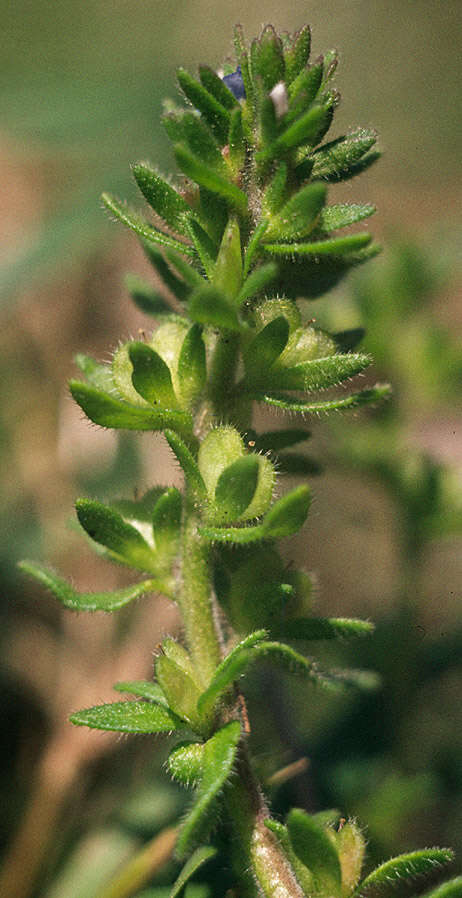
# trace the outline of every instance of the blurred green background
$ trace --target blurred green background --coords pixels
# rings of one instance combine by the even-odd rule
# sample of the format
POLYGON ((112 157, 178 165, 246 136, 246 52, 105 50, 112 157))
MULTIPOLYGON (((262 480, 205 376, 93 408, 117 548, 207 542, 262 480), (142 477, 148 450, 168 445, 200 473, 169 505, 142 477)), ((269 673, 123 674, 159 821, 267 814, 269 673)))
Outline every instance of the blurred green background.
POLYGON ((312 762, 306 774, 282 790, 276 800, 281 813, 289 800, 314 810, 330 802, 368 824, 371 849, 377 858, 424 843, 450 843, 462 852, 461 572, 460 529, 462 330, 460 241, 462 214, 460 164, 462 150, 460 44, 462 6, 458 0, 292 2, 289 9, 275 3, 135 2, 100 0, 59 4, 1 0, 0 163, 2 170, 0 248, 0 454, 2 469, 0 524, 2 655, 0 674, 6 719, 1 779, 5 805, 0 834, 6 864, 16 869, 11 896, 92 897, 124 858, 174 818, 185 799, 161 777, 162 747, 143 740, 125 744, 91 734, 70 735, 65 715, 86 702, 111 697, 111 682, 146 674, 161 631, 176 626, 173 611, 155 598, 117 620, 73 618, 17 576, 15 564, 21 556, 50 560, 82 588, 111 588, 124 576, 94 559, 70 524, 72 503, 80 493, 105 498, 177 477, 161 439, 116 439, 87 426, 67 398, 65 384, 77 349, 105 358, 118 341, 151 324, 130 305, 122 283, 125 271, 146 269, 135 240, 105 218, 98 199, 103 189, 135 198, 128 163, 147 158, 168 172, 173 160, 159 122, 163 97, 179 98, 173 73, 180 63, 192 71, 202 61, 218 67, 231 50, 231 25, 240 20, 250 40, 265 22, 292 31, 308 20, 313 27, 313 55, 337 46, 342 56, 337 82, 343 98, 331 136, 358 124, 377 128, 384 159, 360 179, 332 192, 335 200, 374 201, 379 211, 371 227, 385 245, 384 256, 307 312, 339 328, 365 324, 380 377, 395 383, 394 405, 379 415, 315 424, 314 452, 328 470, 314 485, 317 502, 296 552, 319 579, 318 609, 324 613, 366 615, 380 622, 375 644, 353 649, 348 661, 381 668, 387 685, 379 696, 332 702, 297 697, 292 683, 269 684, 279 696, 274 717, 281 737, 272 763, 264 755, 271 736, 263 719, 255 747, 263 768, 307 754, 312 762), (98 876, 87 880, 88 856, 98 857, 98 876))

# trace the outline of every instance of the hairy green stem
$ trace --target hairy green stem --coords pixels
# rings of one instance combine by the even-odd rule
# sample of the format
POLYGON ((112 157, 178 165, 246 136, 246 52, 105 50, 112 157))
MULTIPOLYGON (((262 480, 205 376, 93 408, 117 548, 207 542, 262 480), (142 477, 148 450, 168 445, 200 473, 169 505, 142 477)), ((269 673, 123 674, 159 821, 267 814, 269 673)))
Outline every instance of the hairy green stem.
POLYGON ((239 336, 228 332, 218 336, 212 360, 209 382, 209 393, 215 413, 221 422, 230 416, 230 398, 233 398, 233 384, 234 386, 238 354, 239 336))
POLYGON ((201 538, 198 532, 199 519, 192 500, 188 498, 184 517, 182 541, 182 580, 179 598, 179 603, 182 615, 186 640, 193 662, 205 686, 208 684, 217 666, 221 660, 221 652, 220 641, 214 616, 210 564, 210 548, 201 538))
POLYGON ((267 898, 303 898, 304 894, 298 882, 291 866, 275 836, 265 825, 265 819, 269 817, 268 809, 260 788, 253 775, 244 745, 237 769, 237 779, 231 783, 227 795, 227 805, 235 838, 232 844, 232 850, 234 871, 240 882, 242 898, 252 898, 263 895, 267 898))

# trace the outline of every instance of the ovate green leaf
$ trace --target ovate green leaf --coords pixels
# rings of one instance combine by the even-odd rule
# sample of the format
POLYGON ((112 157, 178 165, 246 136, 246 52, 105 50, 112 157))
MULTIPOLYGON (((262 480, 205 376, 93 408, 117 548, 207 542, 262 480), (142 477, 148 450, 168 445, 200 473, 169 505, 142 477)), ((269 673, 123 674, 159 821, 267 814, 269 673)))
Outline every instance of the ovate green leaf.
POLYGON ((94 500, 86 499, 81 499, 76 502, 77 515, 81 525, 93 540, 108 549, 114 558, 138 569, 156 572, 156 560, 153 552, 142 536, 138 529, 125 522, 121 515, 113 509, 94 500))
POLYGON ((171 409, 150 409, 136 406, 128 402, 116 398, 78 381, 70 381, 69 385, 73 398, 92 421, 100 426, 109 428, 148 431, 156 431, 169 427, 182 433, 192 431, 192 420, 189 413, 171 409))
POLYGON ((265 517, 262 525, 267 539, 280 539, 293 534, 299 530, 305 522, 311 502, 311 493, 308 486, 303 485, 283 496, 274 504, 265 517))
POLYGON ((238 520, 251 503, 257 488, 259 473, 259 459, 257 455, 247 455, 237 460, 223 470, 218 480, 215 491, 215 507, 217 515, 224 522, 232 522, 238 520))
POLYGON ((292 847, 299 860, 311 871, 315 879, 316 889, 319 894, 326 896, 338 895, 341 887, 341 869, 337 851, 323 827, 316 822, 304 811, 297 809, 292 809, 287 818, 287 826, 292 847))
POLYGON ((140 734, 169 733, 183 726, 182 722, 173 712, 159 704, 135 701, 126 701, 106 704, 79 711, 71 715, 70 721, 77 726, 86 726, 90 728, 134 734, 140 734))
POLYGON ((322 230, 326 231, 330 231, 349 226, 371 216, 376 210, 376 206, 369 204, 338 204, 325 207, 321 212, 319 220, 319 225, 322 230))
POLYGON ((176 409, 178 402, 174 392, 170 370, 164 360, 147 344, 140 342, 129 343, 128 351, 130 360, 133 366, 132 381, 134 387, 141 397, 154 406, 159 406, 163 408, 176 409))

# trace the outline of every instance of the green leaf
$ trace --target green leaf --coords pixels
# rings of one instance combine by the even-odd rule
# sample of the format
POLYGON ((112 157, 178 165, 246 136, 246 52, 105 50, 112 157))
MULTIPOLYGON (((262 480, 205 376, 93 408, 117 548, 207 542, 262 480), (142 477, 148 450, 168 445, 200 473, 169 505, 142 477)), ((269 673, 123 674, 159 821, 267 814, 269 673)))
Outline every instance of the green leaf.
POLYGON ((337 851, 325 830, 305 812, 295 808, 290 811, 286 821, 292 848, 299 859, 314 875, 317 893, 325 896, 338 895, 341 888, 341 870, 337 851))
POLYGON ((151 592, 162 591, 159 582, 151 579, 112 592, 94 593, 77 593, 68 582, 43 565, 29 561, 23 561, 19 563, 20 569, 35 579, 47 588, 63 605, 72 610, 93 612, 97 611, 112 612, 120 609, 142 595, 151 592))
POLYGON ((236 299, 236 305, 240 306, 247 300, 252 298, 256 295, 264 290, 276 277, 278 273, 277 263, 270 262, 260 266, 251 272, 245 281, 236 299))
POLYGON ((316 618, 296 618, 285 621, 282 625, 277 627, 278 635, 291 639, 316 640, 359 637, 370 635, 374 630, 374 626, 371 622, 356 619, 342 618, 316 618))
POLYGON ((114 384, 111 367, 107 365, 99 363, 91 357, 80 353, 75 356, 75 361, 78 366, 85 376, 89 384, 99 390, 109 391, 114 389, 114 384))
POLYGON ((124 521, 121 515, 113 509, 94 500, 86 499, 81 499, 76 502, 77 515, 80 523, 91 539, 107 548, 116 559, 139 569, 156 572, 156 560, 152 550, 137 529, 124 521))
POLYGON ((213 95, 218 102, 226 109, 231 110, 239 106, 239 102, 224 82, 211 67, 201 64, 199 67, 199 76, 202 84, 209 94, 213 95))
POLYGON ((429 893, 426 893, 425 898, 462 898, 462 876, 458 876, 442 884, 438 887, 434 889, 429 893))
POLYGON ((116 691, 133 695, 168 707, 165 695, 157 682, 144 681, 123 681, 115 683, 113 687, 116 691))
POLYGON ((178 489, 171 487, 164 492, 155 505, 152 517, 152 522, 154 533, 155 552, 164 557, 169 561, 177 552, 181 524, 182 502, 182 496, 178 489))
POLYGON ((376 210, 376 206, 369 204, 338 204, 325 207, 321 212, 319 222, 320 228, 325 231, 330 231, 349 226, 371 216, 376 210))
POLYGON ((216 141, 204 121, 192 112, 185 112, 179 115, 167 115, 162 120, 168 134, 173 143, 185 144, 193 155, 204 161, 207 165, 223 175, 227 170, 227 166, 216 141))
POLYGON ((205 498, 206 494, 206 488, 197 463, 192 453, 188 447, 178 435, 178 434, 166 428, 164 435, 170 447, 179 461, 184 473, 188 487, 194 491, 199 498, 205 498))
POLYGON ((289 96, 291 101, 289 115, 290 121, 294 114, 301 112, 303 108, 307 109, 315 100, 322 82, 323 68, 322 62, 319 62, 303 70, 289 87, 289 96))
POLYGON ((268 221, 263 219, 256 227, 250 236, 248 244, 245 252, 243 273, 243 277, 246 278, 252 266, 254 258, 257 253, 266 230, 268 226, 268 221))
POLYGON ((271 214, 278 213, 285 200, 287 191, 288 167, 287 163, 282 160, 276 164, 274 173, 267 186, 263 195, 262 208, 264 212, 271 214))
POLYGON ((358 353, 351 353, 347 354, 338 354, 321 358, 309 360, 289 368, 278 365, 272 380, 277 380, 283 389, 311 391, 324 389, 337 384, 360 373, 371 364, 372 360, 370 356, 358 353))
MULTIPOLYGON (((167 313, 171 313, 172 310, 166 298, 156 290, 148 283, 137 276, 132 274, 127 274, 125 278, 125 284, 133 300, 140 310, 154 317, 158 317, 167 313)), ((98 386, 98 384, 93 385, 98 386)))
MULTIPOLYGON (((181 170, 193 181, 222 197, 229 205, 242 215, 247 215, 247 195, 230 180, 220 174, 207 164, 199 157, 195 155, 184 145, 176 144, 174 150, 176 160, 181 170)), ((178 250, 178 246, 173 247, 178 250)))
POLYGON ((200 719, 196 709, 200 691, 193 679, 176 661, 163 654, 158 657, 155 667, 156 675, 158 681, 171 709, 194 729, 200 732, 200 719))
POLYGON ((415 881, 436 874, 445 866, 452 862, 454 858, 453 852, 448 849, 427 849, 404 854, 391 859, 378 867, 361 882, 354 894, 362 897, 380 895, 391 891, 398 892, 407 892, 410 886, 414 885, 415 881))
POLYGON ((238 294, 242 283, 242 264, 241 241, 239 223, 235 216, 231 216, 225 228, 217 258, 215 271, 213 280, 214 286, 223 292, 230 300, 234 300, 238 294))
POLYGON ((208 325, 217 328, 238 332, 241 328, 239 322, 236 309, 223 293, 210 284, 205 283, 194 291, 190 299, 189 310, 191 318, 198 323, 208 325))
POLYGON ((203 85, 198 83, 186 70, 180 68, 177 73, 178 81, 183 92, 189 101, 199 110, 218 141, 222 144, 226 144, 229 126, 229 112, 203 85))
POLYGON ((313 146, 318 142, 318 138, 329 117, 329 109, 324 106, 318 105, 312 108, 293 123, 284 131, 281 134, 271 146, 257 154, 257 158, 263 162, 276 158, 281 152, 289 150, 302 145, 308 145, 313 146))
MULTIPOLYGON (((366 846, 366 840, 358 825, 354 821, 349 820, 335 832, 334 837, 340 861, 342 877, 342 898, 349 898, 352 892, 355 888, 360 878, 363 864, 366 846)), ((326 825, 332 826, 337 822, 338 818, 332 823, 326 825)), ((332 839, 332 829, 329 833, 332 839)))
POLYGON ((264 822, 266 827, 276 836, 296 875, 298 882, 302 889, 305 896, 314 895, 315 891, 315 887, 313 875, 303 863, 299 859, 293 850, 290 840, 288 831, 286 826, 275 820, 266 817, 264 822))
POLYGON ((214 503, 217 516, 224 522, 237 521, 252 502, 257 488, 259 473, 259 459, 257 455, 248 455, 238 459, 224 469, 220 475, 216 486, 214 503))
POLYGON ((200 846, 189 859, 183 868, 172 889, 169 898, 177 898, 180 894, 183 888, 192 876, 205 864, 217 854, 217 850, 211 846, 200 846))
POLYGON ((202 777, 204 768, 203 764, 205 747, 204 743, 192 742, 182 742, 174 748, 170 753, 167 762, 168 771, 173 779, 188 787, 196 787, 202 777))
POLYGON ((209 687, 200 697, 198 704, 198 708, 201 713, 210 713, 217 701, 230 686, 236 680, 243 675, 251 664, 260 659, 274 659, 282 664, 292 672, 312 677, 312 662, 294 650, 289 646, 279 642, 268 641, 266 631, 260 630, 249 635, 236 646, 221 663, 216 670, 209 687))
POLYGON ((326 186, 318 182, 307 185, 291 197, 278 214, 272 220, 264 238, 287 239, 297 239, 306 235, 314 228, 326 200, 326 186))
POLYGON ((294 34, 292 45, 286 51, 285 55, 286 67, 286 80, 289 85, 306 65, 309 59, 311 44, 311 30, 309 25, 304 25, 301 29, 294 34))
POLYGON ((108 211, 113 214, 115 218, 135 232, 138 236, 151 243, 156 243, 176 250, 186 255, 193 256, 194 252, 191 247, 156 229, 144 220, 139 214, 128 208, 125 204, 105 192, 101 198, 108 211))
POLYGON ((270 431, 257 435, 255 439, 255 450, 263 453, 270 452, 277 453, 282 450, 293 446, 310 438, 311 434, 309 430, 295 429, 281 429, 283 430, 270 431))
POLYGON ((216 820, 216 804, 223 787, 231 775, 235 760, 240 736, 240 725, 238 721, 231 721, 219 730, 205 743, 204 760, 204 772, 196 794, 195 801, 181 829, 177 845, 177 851, 180 857, 192 850, 197 844, 206 839, 216 820))
POLYGON ((229 136, 229 160, 236 173, 243 167, 245 159, 246 147, 242 119, 242 111, 239 105, 231 113, 229 136))
POLYGON ((277 83, 284 80, 285 72, 285 64, 281 39, 280 39, 272 25, 266 25, 258 39, 254 39, 251 46, 251 59, 253 79, 260 77, 265 92, 269 92, 277 83))
POLYGON ((132 166, 132 170, 138 185, 146 200, 158 215, 164 220, 167 225, 182 234, 186 236, 185 221, 192 216, 192 210, 180 194, 167 182, 163 179, 146 163, 137 163, 132 166))
MULTIPOLYGON (((320 178, 327 181, 336 182, 350 178, 362 171, 366 155, 376 142, 377 138, 376 132, 369 129, 357 128, 348 135, 339 138, 317 149, 314 154, 313 177, 320 178)), ((379 154, 373 153, 370 157, 371 161, 375 161, 379 154)))
POLYGON ((264 251, 279 255, 285 255, 289 256, 306 255, 321 256, 325 255, 336 256, 355 252, 362 249, 370 243, 372 238, 370 234, 366 232, 353 234, 342 237, 325 239, 315 241, 307 243, 269 244, 264 244, 264 251))
POLYGON ((206 354, 201 325, 195 323, 188 331, 183 342, 178 362, 178 378, 180 385, 182 397, 188 405, 195 402, 200 396, 204 387, 207 375, 206 366, 206 354))
MULTIPOLYGON (((190 291, 190 282, 187 277, 178 278, 176 274, 172 271, 163 254, 156 246, 143 241, 143 248, 148 259, 165 285, 181 303, 187 299, 190 291)), ((191 273, 199 279, 199 275, 195 273, 191 266, 183 257, 178 255, 174 250, 170 250, 172 257, 180 262, 188 274, 191 273)), ((165 255, 167 256, 169 251, 166 248, 165 255)))
POLYGON ((128 351, 130 360, 133 366, 132 381, 134 387, 140 396, 152 405, 158 405, 164 408, 175 409, 178 404, 173 388, 170 370, 162 358, 147 344, 140 342, 129 343, 128 351))
POLYGON ((208 279, 212 279, 214 272, 217 252, 215 244, 209 235, 198 222, 193 219, 188 224, 189 235, 208 279))
POLYGON ((285 495, 274 504, 265 517, 263 522, 263 526, 266 538, 271 539, 280 539, 295 533, 302 527, 306 520, 311 502, 311 493, 308 486, 302 485, 285 495))
POLYGON ((183 433, 190 433, 192 428, 192 420, 189 413, 173 409, 146 409, 116 398, 78 381, 70 381, 70 390, 74 399, 90 420, 102 427, 144 431, 158 431, 168 427, 183 433))
POLYGON ((265 383, 268 379, 268 373, 283 351, 289 338, 289 322, 282 314, 269 322, 256 336, 245 351, 244 362, 246 373, 246 380, 253 384, 265 383))
POLYGON ((106 704, 79 711, 71 715, 70 720, 74 725, 87 727, 102 730, 115 731, 124 733, 137 734, 169 733, 184 726, 181 720, 169 709, 159 704, 136 701, 126 701, 106 704))
POLYGON ((209 541, 241 545, 249 544, 260 540, 271 539, 269 540, 280 539, 293 534, 299 530, 306 520, 310 503, 310 489, 306 486, 301 486, 276 502, 265 516, 262 523, 247 527, 240 527, 221 528, 206 526, 199 529, 200 534, 209 541))
POLYGON ((200 697, 198 703, 198 709, 200 713, 208 713, 213 707, 217 700, 229 687, 234 681, 240 677, 254 656, 249 653, 253 648, 267 639, 267 631, 262 629, 250 634, 232 649, 216 669, 210 684, 200 697))
POLYGON ((234 45, 237 63, 241 68, 241 72, 245 90, 246 98, 251 107, 255 102, 255 94, 252 80, 250 75, 249 60, 244 37, 243 30, 241 25, 234 26, 234 45))
POLYGON ((255 397, 257 401, 261 401, 284 410, 303 413, 315 414, 328 413, 332 411, 339 411, 379 402, 390 397, 391 393, 391 385, 376 385, 345 397, 315 402, 308 400, 293 400, 290 396, 268 394, 255 397))

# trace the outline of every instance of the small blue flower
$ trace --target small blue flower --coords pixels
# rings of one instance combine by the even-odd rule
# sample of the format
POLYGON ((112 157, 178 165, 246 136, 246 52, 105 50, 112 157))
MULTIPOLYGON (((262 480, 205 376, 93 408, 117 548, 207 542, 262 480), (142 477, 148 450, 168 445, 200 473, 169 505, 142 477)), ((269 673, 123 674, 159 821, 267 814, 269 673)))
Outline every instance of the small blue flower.
POLYGON ((241 71, 241 66, 238 66, 235 72, 232 73, 223 77, 223 81, 238 100, 242 100, 246 98, 245 89, 241 71))

